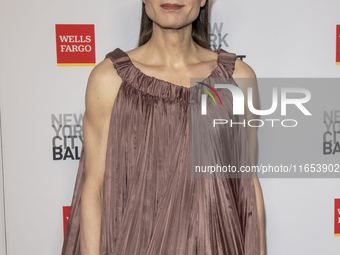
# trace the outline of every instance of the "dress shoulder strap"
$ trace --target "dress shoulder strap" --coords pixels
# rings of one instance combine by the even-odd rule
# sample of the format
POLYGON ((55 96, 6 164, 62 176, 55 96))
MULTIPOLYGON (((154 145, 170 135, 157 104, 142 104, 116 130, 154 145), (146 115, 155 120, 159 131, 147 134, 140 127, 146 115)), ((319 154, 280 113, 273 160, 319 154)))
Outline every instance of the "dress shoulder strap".
POLYGON ((225 72, 225 75, 228 77, 232 77, 235 68, 235 64, 237 57, 238 56, 234 53, 231 53, 221 48, 217 50, 217 52, 219 55, 219 61, 222 65, 225 72))
POLYGON ((112 61, 113 65, 117 72, 119 76, 123 79, 126 77, 127 70, 130 65, 130 60, 127 54, 119 48, 116 48, 116 49, 107 54, 106 54, 105 58, 109 58, 112 61))

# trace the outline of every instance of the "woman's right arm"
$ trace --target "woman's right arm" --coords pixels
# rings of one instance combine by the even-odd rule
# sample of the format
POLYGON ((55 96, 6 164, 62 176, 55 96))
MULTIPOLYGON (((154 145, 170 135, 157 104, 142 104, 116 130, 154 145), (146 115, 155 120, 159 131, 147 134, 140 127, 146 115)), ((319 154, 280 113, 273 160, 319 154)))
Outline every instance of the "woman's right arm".
POLYGON ((80 235, 80 247, 82 255, 99 255, 100 247, 101 204, 102 202, 102 195, 103 179, 105 168, 106 152, 109 128, 112 109, 119 88, 122 81, 113 67, 111 60, 106 58, 93 69, 89 77, 85 97, 85 111, 83 119, 83 132, 85 156, 85 180, 82 193, 81 202, 80 235))

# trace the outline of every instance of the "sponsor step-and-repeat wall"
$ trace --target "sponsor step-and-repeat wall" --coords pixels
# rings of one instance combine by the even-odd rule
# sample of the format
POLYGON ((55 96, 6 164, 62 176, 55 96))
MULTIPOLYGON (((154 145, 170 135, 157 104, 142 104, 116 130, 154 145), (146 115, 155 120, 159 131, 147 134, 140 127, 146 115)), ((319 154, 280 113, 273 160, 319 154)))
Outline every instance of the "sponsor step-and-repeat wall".
MULTIPOLYGON (((102 61, 107 53, 118 47, 125 51, 137 47, 142 0, 112 1, 22 1, 1 1, 0 16, 0 146, 0 254, 12 255, 23 254, 60 254, 68 218, 83 140, 82 121, 85 108, 85 93, 88 76, 95 65, 102 61)), ((303 87, 311 92, 310 104, 305 106, 313 113, 313 118, 304 120, 296 112, 300 129, 274 129, 267 125, 258 129, 259 149, 259 165, 296 164, 297 170, 303 160, 303 170, 312 169, 312 164, 325 164, 335 166, 340 163, 340 105, 336 100, 340 94, 340 87, 334 86, 340 77, 340 1, 321 1, 293 0, 269 2, 264 0, 246 1, 229 1, 211 0, 210 27, 211 49, 216 50, 221 48, 234 53, 253 68, 258 78, 261 106, 269 110, 272 100, 269 79, 282 82, 281 87, 289 87, 290 79, 303 78, 303 87), (318 79, 318 83, 312 82, 307 86, 308 79, 318 79)), ((335 169, 331 175, 295 175, 286 176, 282 175, 260 176, 265 204, 267 244, 268 254, 282 255, 291 254, 338 254, 340 247, 340 175, 335 169)))

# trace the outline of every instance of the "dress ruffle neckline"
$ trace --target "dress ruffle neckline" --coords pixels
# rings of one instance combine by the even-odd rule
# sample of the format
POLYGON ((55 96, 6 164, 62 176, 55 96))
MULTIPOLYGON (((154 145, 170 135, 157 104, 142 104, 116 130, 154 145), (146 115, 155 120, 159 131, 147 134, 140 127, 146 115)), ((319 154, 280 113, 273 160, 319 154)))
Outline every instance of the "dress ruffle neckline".
MULTIPOLYGON (((119 48, 117 48, 105 56, 110 58, 118 74, 126 85, 132 86, 139 90, 141 93, 145 93, 154 96, 170 100, 182 101, 183 103, 190 104, 190 89, 191 89, 199 84, 189 87, 181 86, 143 73, 140 69, 135 66, 127 53, 119 48)), ((203 83, 211 78, 231 78, 231 76, 234 71, 235 66, 236 54, 228 52, 221 48, 215 52, 218 54, 216 67, 211 72, 209 76, 205 78, 201 78, 203 83)))

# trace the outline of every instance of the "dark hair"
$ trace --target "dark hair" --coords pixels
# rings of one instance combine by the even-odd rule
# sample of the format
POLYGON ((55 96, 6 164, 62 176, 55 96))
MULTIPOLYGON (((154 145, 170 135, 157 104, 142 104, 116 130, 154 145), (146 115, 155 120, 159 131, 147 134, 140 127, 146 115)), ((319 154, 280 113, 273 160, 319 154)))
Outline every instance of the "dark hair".
MULTIPOLYGON (((201 46, 205 48, 210 49, 210 42, 208 34, 208 17, 209 5, 207 0, 205 6, 201 7, 199 15, 196 20, 192 24, 192 37, 195 42, 201 46)), ((153 22, 147 15, 145 9, 145 5, 146 4, 142 3, 142 11, 140 31, 138 46, 141 46, 148 42, 152 35, 153 27, 153 22)))

